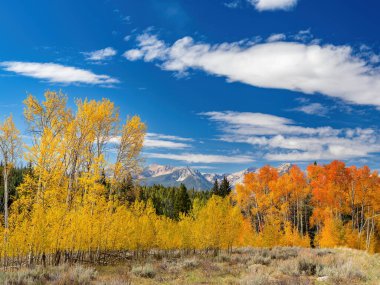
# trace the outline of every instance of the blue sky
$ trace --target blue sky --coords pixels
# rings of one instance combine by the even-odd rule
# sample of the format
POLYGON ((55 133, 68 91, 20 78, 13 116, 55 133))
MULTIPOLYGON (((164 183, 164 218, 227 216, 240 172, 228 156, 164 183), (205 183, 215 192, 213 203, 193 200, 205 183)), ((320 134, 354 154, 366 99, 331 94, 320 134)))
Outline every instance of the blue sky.
POLYGON ((6 1, 0 2, 0 104, 2 117, 13 114, 20 129, 26 132, 22 114, 22 101, 29 92, 40 98, 46 89, 61 90, 68 95, 71 105, 75 98, 101 99, 106 96, 119 106, 122 115, 139 114, 148 126, 148 134, 143 154, 147 163, 190 165, 209 172, 227 172, 240 170, 248 166, 277 165, 283 162, 292 162, 304 166, 315 160, 322 163, 337 159, 358 165, 366 164, 377 170, 380 159, 379 129, 380 85, 380 37, 378 32, 380 3, 375 0, 367 0, 365 4, 355 0, 217 0, 203 0, 181 1, 177 0, 101 1, 6 1))

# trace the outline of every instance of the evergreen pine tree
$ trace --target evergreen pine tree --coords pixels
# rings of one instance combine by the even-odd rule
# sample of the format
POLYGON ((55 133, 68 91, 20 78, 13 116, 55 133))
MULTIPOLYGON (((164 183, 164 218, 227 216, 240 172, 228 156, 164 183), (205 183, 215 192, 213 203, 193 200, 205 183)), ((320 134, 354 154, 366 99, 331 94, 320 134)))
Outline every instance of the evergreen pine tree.
POLYGON ((212 195, 219 195, 219 184, 217 180, 218 179, 215 179, 213 187, 211 191, 212 195))
POLYGON ((174 205, 176 217, 179 217, 179 213, 187 213, 190 211, 191 205, 191 201, 189 195, 188 195, 186 186, 183 184, 181 184, 179 188, 176 192, 174 205))
POLYGON ((119 184, 119 189, 117 190, 119 197, 120 200, 125 202, 127 201, 131 203, 135 201, 136 199, 135 195, 134 188, 133 178, 131 174, 129 174, 125 177, 124 177, 120 185, 119 184))
POLYGON ((220 185, 219 189, 219 193, 218 195, 222 197, 225 197, 229 195, 231 191, 231 187, 229 182, 225 176, 224 177, 220 185))

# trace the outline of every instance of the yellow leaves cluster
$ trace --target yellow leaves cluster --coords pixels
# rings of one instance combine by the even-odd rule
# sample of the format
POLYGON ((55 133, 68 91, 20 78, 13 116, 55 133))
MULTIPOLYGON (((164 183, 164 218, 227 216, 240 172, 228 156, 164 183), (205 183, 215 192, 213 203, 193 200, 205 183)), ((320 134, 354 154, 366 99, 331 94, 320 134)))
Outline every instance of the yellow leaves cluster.
POLYGON ((136 202, 128 206, 116 206, 104 199, 101 199, 67 211, 65 204, 60 203, 46 209, 40 204, 34 204, 29 217, 25 217, 20 221, 12 224, 7 245, 7 252, 9 256, 27 256, 31 251, 34 255, 53 254, 60 251, 79 252, 134 250, 144 251, 152 249, 226 249, 238 245, 242 227, 242 217, 238 208, 231 205, 228 198, 224 199, 216 196, 211 198, 195 219, 190 216, 183 215, 179 221, 172 220, 166 217, 156 215, 151 203, 136 202))

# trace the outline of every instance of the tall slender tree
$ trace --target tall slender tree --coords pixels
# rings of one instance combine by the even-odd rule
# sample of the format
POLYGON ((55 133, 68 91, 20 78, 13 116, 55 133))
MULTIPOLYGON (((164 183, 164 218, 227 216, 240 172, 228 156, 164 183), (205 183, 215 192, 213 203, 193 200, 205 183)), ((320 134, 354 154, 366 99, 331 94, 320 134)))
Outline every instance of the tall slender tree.
POLYGON ((185 185, 181 183, 181 184, 175 195, 175 199, 174 206, 176 214, 178 215, 181 213, 187 213, 190 211, 191 205, 191 201, 188 194, 187 189, 185 185))
POLYGON ((211 191, 212 194, 215 195, 219 195, 219 184, 217 179, 215 179, 213 187, 211 191))
POLYGON ((3 168, 4 190, 4 224, 6 229, 8 229, 8 211, 9 189, 9 175, 14 165, 16 160, 19 155, 20 147, 21 143, 19 135, 19 131, 16 127, 13 120, 12 116, 9 116, 0 127, 0 150, 1 158, 3 162, 3 168))
POLYGON ((219 189, 219 196, 224 197, 228 196, 230 193, 232 188, 229 182, 226 177, 227 176, 224 176, 221 182, 219 189))

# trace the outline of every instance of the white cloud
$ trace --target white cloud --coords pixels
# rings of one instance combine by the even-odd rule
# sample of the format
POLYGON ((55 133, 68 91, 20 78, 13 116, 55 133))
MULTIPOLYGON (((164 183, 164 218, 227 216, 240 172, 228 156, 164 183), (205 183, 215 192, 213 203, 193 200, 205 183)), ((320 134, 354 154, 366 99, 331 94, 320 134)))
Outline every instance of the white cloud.
POLYGON ((213 155, 205 154, 183 153, 177 154, 167 153, 145 153, 145 155, 151 158, 164 159, 172 160, 181 161, 189 163, 249 163, 255 161, 251 157, 247 156, 235 156, 213 155))
POLYGON ((155 133, 147 133, 147 135, 145 136, 153 138, 162 139, 178 141, 186 141, 188 142, 195 141, 191 138, 187 138, 176 136, 163 134, 155 133))
POLYGON ((240 0, 230 0, 232 1, 228 1, 223 3, 227 8, 234 9, 238 8, 241 4, 240 0))
POLYGON ((192 165, 192 169, 193 168, 201 170, 207 169, 205 170, 212 169, 216 169, 218 168, 214 166, 204 165, 192 165))
POLYGON ((126 16, 122 18, 123 21, 128 24, 131 24, 131 16, 126 16))
POLYGON ((297 5, 298 0, 248 0, 248 2, 252 4, 258 11, 275 10, 288 10, 292 8, 297 5))
POLYGON ((142 58, 144 54, 141 50, 137 49, 134 49, 126 51, 123 55, 124 57, 131 61, 134 61, 142 58))
POLYGON ((192 142, 193 140, 189 138, 185 138, 177 136, 169 135, 154 133, 147 133, 144 143, 144 147, 149 148, 156 148, 177 149, 182 149, 189 148, 192 146, 186 142, 192 142))
POLYGON ((166 54, 166 50, 165 43, 157 38, 157 36, 153 35, 146 34, 142 34, 137 37, 138 45, 139 49, 134 49, 124 52, 123 56, 129 60, 133 61, 139 59, 144 58, 144 61, 148 62, 157 59, 163 58, 166 54))
POLYGON ((285 134, 308 135, 335 135, 340 132, 330 127, 325 127, 313 128, 298 126, 291 120, 286 118, 267 114, 246 112, 240 112, 227 111, 223 112, 207 112, 199 114, 205 116, 210 120, 222 124, 224 132, 242 136, 261 135, 270 135, 285 134))
POLYGON ((312 103, 298 107, 292 110, 298 111, 311 115, 325 116, 328 113, 329 109, 321 104, 319 103, 312 103))
POLYGON ((4 70, 30 77, 46 80, 50 82, 57 83, 63 83, 67 84, 78 83, 94 84, 99 85, 111 85, 119 82, 120 81, 107 75, 98 75, 88 70, 81 69, 74 67, 53 63, 22 62, 12 61, 2 62, 1 61, 0 65, 4 70))
POLYGON ((299 126, 293 121, 286 118, 266 114, 256 113, 244 113, 227 111, 225 112, 209 112, 200 114, 210 120, 219 124, 223 133, 220 137, 221 140, 228 142, 249 144, 254 146, 261 147, 264 151, 264 158, 268 160, 281 161, 304 161, 321 160, 344 159, 368 157, 375 153, 380 152, 380 139, 375 130, 358 128, 352 129, 335 129, 328 126, 314 128, 299 126))
POLYGON ((144 147, 149 148, 158 148, 177 149, 182 149, 190 147, 192 147, 188 144, 183 143, 164 140, 154 139, 146 138, 144 142, 144 147))
MULTIPOLYGON (((189 148, 192 146, 187 142, 191 142, 194 140, 190 138, 185 138, 177 136, 169 135, 154 133, 147 133, 145 137, 144 143, 144 147, 150 149, 154 148, 159 149, 182 149, 189 148)), ((117 136, 112 138, 108 141, 111 143, 118 144, 120 143, 120 136, 117 136)))
POLYGON ((142 59, 147 62, 156 61, 161 62, 160 67, 164 70, 185 73, 192 69, 201 70, 213 75, 226 77, 229 82, 242 82, 254 86, 265 88, 274 88, 302 92, 307 94, 320 93, 352 103, 359 104, 380 106, 380 70, 374 66, 371 62, 358 54, 349 46, 321 45, 317 43, 289 42, 285 41, 265 43, 244 42, 225 43, 214 45, 203 43, 195 43, 191 37, 185 37, 177 41, 171 46, 160 40, 155 35, 143 34, 137 38, 138 44, 137 48, 125 52, 124 56, 130 60, 142 59))
POLYGON ((313 41, 317 43, 320 40, 314 39, 312 38, 314 38, 313 34, 312 34, 310 29, 305 29, 307 30, 301 30, 296 34, 292 36, 293 39, 297 41, 304 42, 308 42, 313 41))
POLYGON ((268 37, 266 41, 268 42, 272 42, 283 41, 286 39, 286 35, 281 33, 277 34, 272 34, 272 35, 268 37))
POLYGON ((116 55, 117 53, 117 51, 111 47, 108 47, 106 48, 90 52, 83 52, 83 54, 86 58, 86 60, 97 61, 102 61, 110 58, 116 55))

